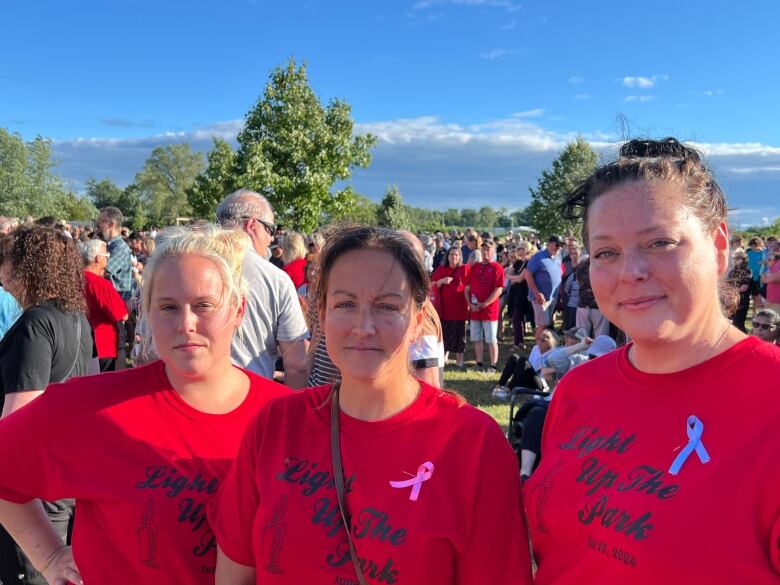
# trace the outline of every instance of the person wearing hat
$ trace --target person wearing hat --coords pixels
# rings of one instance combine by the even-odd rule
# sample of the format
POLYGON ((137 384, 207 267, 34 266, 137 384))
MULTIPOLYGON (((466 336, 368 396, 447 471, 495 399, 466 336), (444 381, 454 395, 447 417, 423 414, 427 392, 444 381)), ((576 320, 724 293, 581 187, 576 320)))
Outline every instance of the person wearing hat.
POLYGON ((608 336, 602 335, 592 339, 586 337, 583 329, 571 328, 565 332, 565 345, 554 349, 544 356, 542 371, 553 374, 553 391, 543 398, 533 398, 525 409, 523 421, 523 431, 520 443, 520 468, 523 481, 529 477, 537 465, 541 454, 541 441, 544 422, 550 402, 555 390, 554 383, 574 368, 591 359, 599 357, 617 348, 615 341, 608 336))
POLYGON ((501 265, 493 260, 495 252, 495 244, 493 240, 484 240, 481 247, 482 258, 480 263, 474 264, 464 281, 464 293, 470 312, 470 338, 474 344, 477 371, 483 369, 483 342, 488 345, 490 364, 484 369, 489 372, 495 373, 498 359, 498 344, 497 339, 499 312, 499 299, 503 291, 504 281, 504 271, 501 265))
POLYGON ((281 239, 278 237, 274 237, 269 246, 269 248, 271 255, 269 259, 269 262, 278 268, 282 270, 284 266, 283 255, 283 250, 281 244, 281 239))
POLYGON ((532 303, 537 334, 547 327, 551 327, 562 277, 561 261, 559 253, 563 245, 562 239, 558 235, 553 235, 548 238, 547 248, 537 253, 531 258, 525 271, 526 279, 529 289, 529 299, 532 303))

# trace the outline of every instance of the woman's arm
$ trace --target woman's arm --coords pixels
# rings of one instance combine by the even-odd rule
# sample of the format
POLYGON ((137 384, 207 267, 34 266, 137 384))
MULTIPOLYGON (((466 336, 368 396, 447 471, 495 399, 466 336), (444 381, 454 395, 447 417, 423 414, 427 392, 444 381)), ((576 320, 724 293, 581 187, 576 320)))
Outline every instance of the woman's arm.
POLYGON ((50 585, 65 585, 69 582, 81 584, 82 582, 70 548, 65 545, 48 518, 40 500, 34 500, 21 504, 0 500, 0 522, 14 539, 33 564, 44 576, 50 585))
POLYGON ((17 411, 31 402, 44 392, 41 390, 26 390, 24 391, 13 392, 5 395, 5 400, 0 418, 4 418, 13 412, 17 411))
POLYGON ((215 581, 215 585, 254 585, 256 581, 256 568, 247 566, 235 562, 226 555, 218 545, 217 550, 217 560, 215 581))

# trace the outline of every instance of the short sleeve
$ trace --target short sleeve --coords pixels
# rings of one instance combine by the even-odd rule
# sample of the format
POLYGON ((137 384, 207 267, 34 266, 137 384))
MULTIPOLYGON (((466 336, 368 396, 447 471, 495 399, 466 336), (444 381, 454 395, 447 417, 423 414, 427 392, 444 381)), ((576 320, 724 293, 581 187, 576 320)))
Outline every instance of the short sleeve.
POLYGON ((466 549, 456 556, 456 585, 472 585, 476 583, 492 583, 530 585, 533 581, 531 572, 530 548, 523 505, 519 471, 516 458, 499 427, 487 429, 484 445, 480 452, 479 472, 477 477, 490 477, 490 481, 479 481, 472 514, 473 519, 466 549))
POLYGON ((4 392, 7 394, 15 392, 30 390, 43 390, 49 385, 54 347, 53 333, 49 331, 45 323, 28 314, 22 316, 14 328, 9 334, 14 336, 8 339, 9 343, 6 352, 0 364, 0 371, 2 375, 4 392))
POLYGON ((234 562, 247 566, 255 566, 256 562, 253 550, 252 541, 254 520, 261 501, 256 475, 260 444, 262 438, 260 430, 265 427, 269 405, 266 405, 248 427, 242 439, 237 457, 230 471, 222 484, 216 497, 209 505, 208 518, 221 550, 234 562))
POLYGON ((67 471, 67 455, 78 457, 78 450, 72 443, 79 444, 78 428, 86 430, 89 425, 72 424, 75 417, 71 415, 69 406, 62 401, 62 391, 68 392, 67 384, 52 386, 41 395, 23 408, 0 420, 0 499, 21 503, 37 498, 52 500, 75 496, 67 479, 73 475, 67 471))
POLYGON ((526 268, 531 274, 535 274, 540 268, 541 264, 541 260, 539 256, 542 252, 537 252, 539 253, 534 254, 528 262, 526 268))
POLYGON ((286 278, 280 280, 277 290, 279 294, 279 312, 277 324, 276 340, 279 342, 289 342, 305 340, 308 336, 308 330, 302 310, 293 284, 290 278, 286 278))
POLYGON ((496 263, 496 268, 494 282, 494 287, 499 288, 504 286, 505 273, 503 268, 500 264, 496 263))

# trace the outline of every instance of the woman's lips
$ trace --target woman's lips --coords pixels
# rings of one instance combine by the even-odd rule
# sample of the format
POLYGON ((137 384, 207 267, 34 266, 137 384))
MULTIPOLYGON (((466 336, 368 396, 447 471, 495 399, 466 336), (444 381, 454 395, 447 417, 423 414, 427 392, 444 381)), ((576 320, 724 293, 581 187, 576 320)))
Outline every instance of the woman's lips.
POLYGON ((652 295, 650 296, 646 296, 630 298, 622 301, 620 303, 621 308, 632 310, 642 310, 653 306, 663 299, 665 295, 652 295))

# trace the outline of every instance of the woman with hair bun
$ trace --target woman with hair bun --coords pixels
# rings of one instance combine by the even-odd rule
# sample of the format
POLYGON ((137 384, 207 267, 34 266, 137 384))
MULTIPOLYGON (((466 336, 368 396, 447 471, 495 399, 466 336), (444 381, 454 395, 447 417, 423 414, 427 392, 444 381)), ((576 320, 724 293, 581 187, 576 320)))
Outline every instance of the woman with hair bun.
POLYGON ((393 583, 409 585, 531 584, 531 572, 517 461, 496 421, 455 396, 412 377, 408 348, 422 328, 429 281, 422 259, 402 233, 381 228, 345 227, 328 239, 321 256, 316 287, 322 325, 331 358, 342 374, 341 383, 313 388, 278 400, 264 409, 246 433, 237 462, 209 514, 220 547, 216 585, 332 583, 336 584, 393 583))
POLYGON ((49 386, 41 396, 0 422, 0 520, 50 584, 84 583, 183 584, 212 584, 215 569, 216 545, 205 511, 234 459, 245 425, 264 403, 287 392, 284 387, 233 366, 230 359, 231 339, 243 316, 245 290, 240 268, 249 239, 242 233, 203 227, 166 237, 146 265, 141 317, 148 322, 153 352, 161 358, 143 367, 83 378, 49 386), (71 550, 53 529, 36 498, 52 499, 75 496, 78 511, 71 550))
POLYGON ((598 305, 608 319, 631 337, 629 344, 572 370, 559 384, 545 423, 541 464, 524 486, 539 585, 581 583, 650 585, 660 583, 727 583, 776 584, 780 578, 780 440, 777 433, 780 386, 780 349, 743 334, 726 317, 736 296, 726 281, 729 259, 726 198, 697 151, 669 138, 660 141, 632 140, 622 147, 619 159, 600 168, 570 194, 564 213, 570 218, 582 218, 584 240, 591 256, 590 280, 598 305), (737 393, 747 382, 750 396, 745 403, 737 393))

